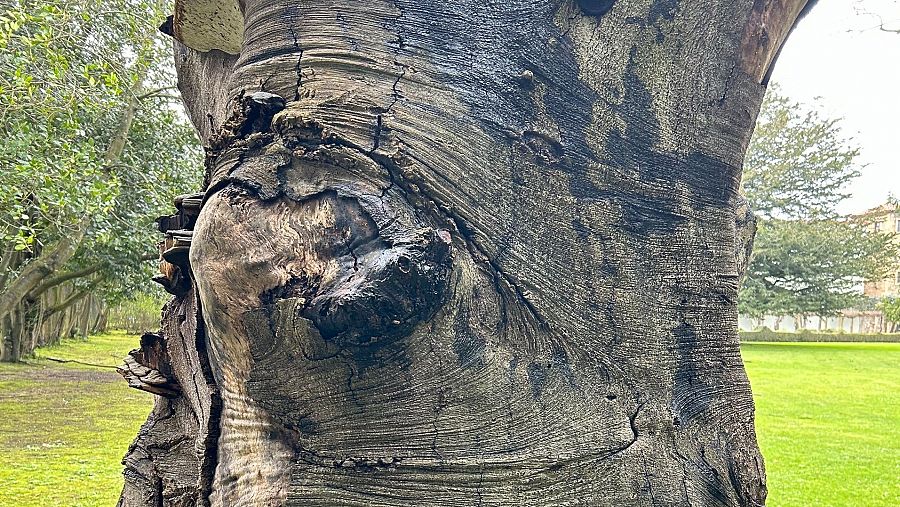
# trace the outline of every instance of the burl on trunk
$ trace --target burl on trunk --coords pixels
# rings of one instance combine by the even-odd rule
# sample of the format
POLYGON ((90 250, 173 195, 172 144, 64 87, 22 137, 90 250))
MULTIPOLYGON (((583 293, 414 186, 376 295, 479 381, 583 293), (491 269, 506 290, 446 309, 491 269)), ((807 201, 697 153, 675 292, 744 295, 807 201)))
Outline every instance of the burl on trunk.
POLYGON ((798 16, 809 7, 806 0, 507 0, 503 2, 407 0, 177 0, 175 14, 162 28, 175 37, 175 58, 187 109, 208 149, 204 193, 178 200, 179 213, 159 221, 166 236, 160 280, 175 296, 165 309, 162 333, 147 336, 122 369, 133 385, 157 394, 156 407, 127 455, 122 506, 495 506, 630 505, 755 506, 765 503, 765 473, 754 435, 753 401, 738 349, 735 299, 754 224, 738 194, 742 159, 774 58, 798 16))

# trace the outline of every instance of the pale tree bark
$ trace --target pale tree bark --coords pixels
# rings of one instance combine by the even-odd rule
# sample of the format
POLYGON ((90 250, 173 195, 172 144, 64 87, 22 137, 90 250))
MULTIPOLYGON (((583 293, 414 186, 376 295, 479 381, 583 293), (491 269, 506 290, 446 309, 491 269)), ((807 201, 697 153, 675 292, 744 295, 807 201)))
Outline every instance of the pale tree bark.
POLYGON ((19 361, 23 355, 30 353, 33 349, 23 346, 22 338, 26 336, 28 327, 25 318, 28 305, 26 301, 31 291, 42 284, 40 283, 64 266, 76 252, 90 222, 89 218, 85 217, 76 225, 75 230, 63 235, 55 244, 43 249, 39 257, 30 261, 15 278, 13 278, 0 294, 0 318, 17 324, 8 326, 0 322, 0 332, 2 332, 2 349, 0 349, 0 360, 14 362, 19 361))
POLYGON ((162 335, 147 335, 122 368, 132 385, 161 395, 127 458, 126 484, 120 505, 306 506, 629 505, 755 506, 765 504, 765 474, 754 431, 752 398, 738 347, 736 300, 739 280, 752 239, 753 218, 738 193, 742 162, 771 66, 790 29, 807 5, 805 0, 536 0, 494 2, 245 0, 237 4, 184 0, 164 28, 175 36, 179 82, 191 117, 209 148, 202 212, 187 208, 160 223, 169 233, 162 281, 177 296, 165 309, 162 335))

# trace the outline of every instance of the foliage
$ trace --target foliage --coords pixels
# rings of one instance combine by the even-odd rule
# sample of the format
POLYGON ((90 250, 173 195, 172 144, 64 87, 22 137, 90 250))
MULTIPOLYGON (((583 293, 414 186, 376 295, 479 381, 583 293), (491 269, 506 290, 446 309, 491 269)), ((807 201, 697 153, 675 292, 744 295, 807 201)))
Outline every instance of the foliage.
POLYGON ((897 250, 887 235, 874 234, 845 221, 821 220, 817 221, 781 220, 773 219, 759 223, 753 254, 740 295, 739 310, 749 316, 810 314, 815 315, 833 315, 842 309, 857 306, 865 300, 859 289, 862 280, 880 278, 895 262, 897 250))
POLYGON ((847 184, 860 175, 859 169, 854 162, 859 153, 859 149, 849 146, 840 129, 839 120, 824 118, 815 110, 806 108, 780 95, 778 87, 772 87, 766 95, 745 159, 742 189, 752 206, 755 214, 763 219, 816 220, 834 218, 836 205, 849 196, 845 191, 847 184))
POLYGON ((83 215, 109 211, 111 198, 118 191, 119 183, 114 174, 107 175, 102 164, 109 127, 124 104, 125 85, 135 86, 136 72, 122 66, 124 57, 117 58, 110 50, 117 46, 133 54, 144 49, 129 43, 128 36, 136 36, 135 29, 118 32, 123 25, 107 27, 104 23, 115 16, 91 16, 91 10, 101 10, 98 2, 48 2, 35 5, 30 2, 11 2, 0 17, 0 132, 7 141, 0 152, 0 160, 7 169, 0 174, 0 209, 15 211, 2 217, 0 224, 7 236, 14 235, 19 249, 31 248, 39 233, 55 225, 60 235, 83 215))
POLYGON ((881 310, 886 320, 893 323, 900 323, 900 298, 896 297, 885 297, 879 302, 878 309, 881 310))
POLYGON ((159 235, 154 224, 155 217, 172 212, 172 201, 175 196, 198 188, 201 163, 194 129, 186 124, 177 111, 162 104, 145 106, 145 114, 136 116, 129 137, 129 146, 123 154, 120 165, 130 169, 119 171, 118 178, 123 191, 117 193, 111 201, 109 212, 95 216, 89 234, 89 243, 72 262, 72 268, 101 264, 106 265, 104 293, 109 301, 113 302, 148 291, 147 282, 157 268, 155 260, 149 263, 142 259, 141 255, 154 255, 159 235))
POLYGON ((846 196, 842 188, 860 173, 854 161, 859 152, 842 137, 838 120, 825 118, 779 95, 776 88, 767 95, 747 154, 742 189, 760 220, 749 268, 740 292, 739 311, 748 316, 777 315, 834 315, 842 309, 865 303, 860 288, 864 280, 880 278, 895 265, 898 248, 887 236, 867 231, 861 225, 838 216, 836 207, 846 196))
POLYGON ((107 329, 123 330, 130 333, 141 333, 154 330, 159 327, 161 315, 161 309, 165 301, 162 294, 155 294, 141 293, 133 297, 119 302, 110 308, 109 312, 107 329))
POLYGON ((757 436, 765 462, 769 495, 767 505, 786 507, 842 507, 849 506, 886 507, 900 504, 900 483, 896 479, 897 458, 900 454, 900 343, 789 343, 779 344, 745 343, 741 351, 754 394, 757 436))
POLYGON ((168 90, 173 89, 174 77, 169 66, 170 44, 157 33, 156 27, 164 15, 166 3, 160 0, 45 0, 37 3, 18 0, 0 0, 0 134, 5 140, 0 145, 0 248, 7 259, 18 250, 24 262, 0 264, 0 292, 4 278, 12 277, 56 239, 75 234, 87 216, 90 224, 80 248, 65 268, 70 273, 93 265, 102 269, 89 280, 76 280, 82 287, 103 280, 101 287, 109 300, 133 294, 143 283, 152 267, 141 258, 153 253, 156 236, 151 221, 169 208, 173 196, 197 187, 200 159, 195 136, 168 90))

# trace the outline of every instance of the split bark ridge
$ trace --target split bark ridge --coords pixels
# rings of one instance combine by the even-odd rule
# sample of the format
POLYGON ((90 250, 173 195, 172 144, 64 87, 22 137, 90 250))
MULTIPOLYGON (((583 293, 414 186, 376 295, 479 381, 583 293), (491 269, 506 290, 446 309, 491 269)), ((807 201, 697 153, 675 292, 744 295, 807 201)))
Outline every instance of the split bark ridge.
POLYGON ((159 394, 152 414, 129 452, 121 505, 763 505, 766 477, 753 430, 753 404, 738 348, 735 297, 752 238, 753 218, 737 193, 743 156, 776 52, 807 2, 731 0, 594 2, 513 0, 503 3, 377 1, 341 3, 248 0, 218 11, 198 0, 183 0, 165 28, 175 36, 179 81, 191 118, 209 146, 205 192, 159 223, 167 233, 160 280, 176 297, 165 309, 161 336, 148 336, 121 369, 133 386, 159 394), (242 25, 241 35, 223 27, 242 25))

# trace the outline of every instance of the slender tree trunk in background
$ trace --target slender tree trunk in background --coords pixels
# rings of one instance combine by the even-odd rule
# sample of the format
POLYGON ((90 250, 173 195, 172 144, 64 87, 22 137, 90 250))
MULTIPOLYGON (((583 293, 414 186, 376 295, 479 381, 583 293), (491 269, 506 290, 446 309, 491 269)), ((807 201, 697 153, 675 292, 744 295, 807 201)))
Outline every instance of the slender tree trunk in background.
POLYGON ((147 335, 122 370, 133 386, 162 394, 126 459, 126 484, 120 505, 308 506, 593 505, 763 505, 766 478, 754 435, 752 398, 738 349, 736 296, 749 241, 747 208, 737 195, 743 158, 774 57, 807 1, 753 0, 611 1, 516 0, 493 2, 247 0, 235 5, 178 1, 175 18, 163 27, 175 35, 179 79, 190 116, 210 147, 203 209, 193 228, 190 262, 194 284, 165 307, 162 336, 147 335))
MULTIPOLYGON (((85 216, 71 227, 60 232, 60 239, 54 244, 43 249, 37 257, 26 264, 20 273, 7 283, 0 284, 0 318, 21 307, 22 314, 30 313, 34 302, 48 289, 72 279, 87 276, 98 270, 101 266, 90 266, 81 270, 54 278, 52 277, 67 264, 76 253, 91 224, 91 217, 85 216)), ((138 97, 142 91, 141 83, 146 75, 146 70, 138 74, 139 83, 131 93, 104 155, 103 164, 110 168, 120 160, 126 146, 128 137, 137 109, 140 105, 138 97)), ((28 334, 40 334, 42 326, 41 320, 33 322, 33 328, 27 332, 14 333, 12 329, 2 325, 4 320, 0 319, 0 336, 3 346, 0 350, 0 361, 19 361, 23 355, 31 353, 35 347, 21 343, 21 339, 28 334)), ((8 275, 8 266, 4 266, 4 278, 8 275)), ((85 330, 91 326, 82 326, 85 330)))
POLYGON ((74 255, 89 224, 89 220, 85 218, 76 226, 75 230, 63 235, 57 243, 43 250, 39 257, 29 262, 15 279, 0 294, 0 315, 4 315, 12 310, 17 306, 28 296, 29 292, 39 286, 42 281, 58 270, 74 255))

